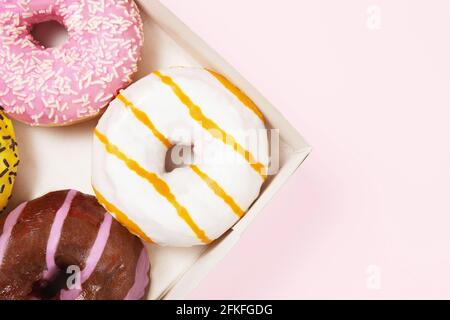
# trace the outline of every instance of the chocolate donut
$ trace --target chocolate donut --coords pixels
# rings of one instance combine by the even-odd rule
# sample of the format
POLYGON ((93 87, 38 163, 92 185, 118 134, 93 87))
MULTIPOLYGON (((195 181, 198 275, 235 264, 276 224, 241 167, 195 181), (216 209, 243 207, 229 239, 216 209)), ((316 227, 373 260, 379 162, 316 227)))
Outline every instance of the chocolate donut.
POLYGON ((9 214, 0 216, 0 300, 7 299, 105 300, 137 300, 145 297, 149 286, 149 272, 150 266, 146 248, 140 240, 130 233, 99 205, 95 197, 71 190, 53 192, 19 206, 9 214))

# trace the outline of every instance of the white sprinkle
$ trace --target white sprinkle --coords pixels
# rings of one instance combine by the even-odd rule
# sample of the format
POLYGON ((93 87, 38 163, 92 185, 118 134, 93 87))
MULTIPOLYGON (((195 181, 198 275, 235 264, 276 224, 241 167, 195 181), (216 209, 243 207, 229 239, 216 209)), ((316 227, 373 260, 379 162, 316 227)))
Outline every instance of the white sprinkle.
POLYGON ((113 98, 113 94, 108 94, 108 95, 101 99, 100 102, 103 102, 111 100, 113 98))
POLYGON ((98 103, 103 96, 104 94, 104 92, 99 92, 95 97, 94 101, 97 103, 98 103))
POLYGON ((55 114, 55 108, 50 108, 50 113, 49 111, 48 118, 51 119, 52 119, 55 114))
POLYGON ((37 122, 44 114, 43 110, 42 112, 39 113, 39 114, 31 116, 34 121, 37 122))
POLYGON ((74 99, 73 98, 72 103, 77 104, 85 102, 83 101, 85 100, 81 97, 82 98, 74 99))
POLYGON ((49 88, 48 87, 47 92, 53 94, 54 95, 58 95, 58 91, 54 90, 54 89, 49 88))
POLYGON ((3 92, 0 92, 0 96, 4 96, 8 94, 10 90, 7 86, 3 92))

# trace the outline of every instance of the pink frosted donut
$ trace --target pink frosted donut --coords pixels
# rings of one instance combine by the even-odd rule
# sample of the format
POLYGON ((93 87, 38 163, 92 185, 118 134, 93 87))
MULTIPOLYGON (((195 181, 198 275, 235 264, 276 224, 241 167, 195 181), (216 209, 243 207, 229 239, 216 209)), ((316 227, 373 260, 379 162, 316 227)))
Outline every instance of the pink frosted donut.
POLYGON ((143 39, 142 24, 137 6, 132 0, 0 0, 0 105, 13 118, 31 125, 54 126, 71 124, 95 116, 110 102, 119 90, 127 86, 131 81, 131 77, 136 71, 143 39), (67 29, 68 40, 60 47, 46 48, 36 42, 30 32, 35 24, 47 21, 57 21, 67 29))

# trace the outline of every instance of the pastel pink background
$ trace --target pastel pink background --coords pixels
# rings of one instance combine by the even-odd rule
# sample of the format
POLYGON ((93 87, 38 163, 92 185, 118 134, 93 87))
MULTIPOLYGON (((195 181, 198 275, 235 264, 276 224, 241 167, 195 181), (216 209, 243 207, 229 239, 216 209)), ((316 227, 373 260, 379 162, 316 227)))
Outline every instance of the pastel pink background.
POLYGON ((165 4, 228 60, 269 99, 273 102, 314 147, 313 153, 245 234, 235 248, 206 278, 189 298, 450 298, 450 36, 450 1, 363 0, 162 0, 165 4), (367 8, 374 4, 381 8, 381 30, 367 28, 367 8), (367 286, 368 277, 367 270, 373 264, 380 272, 380 287, 376 291, 367 286))

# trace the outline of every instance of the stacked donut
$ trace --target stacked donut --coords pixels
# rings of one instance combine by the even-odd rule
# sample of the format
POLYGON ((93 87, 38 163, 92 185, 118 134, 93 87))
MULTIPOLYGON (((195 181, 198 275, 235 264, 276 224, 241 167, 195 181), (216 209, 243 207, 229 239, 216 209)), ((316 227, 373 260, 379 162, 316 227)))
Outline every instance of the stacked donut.
MULTIPOLYGON (((93 133, 92 184, 93 197, 73 190, 56 191, 22 204, 8 214, 0 215, 0 299, 144 299, 150 287, 148 244, 184 247, 208 244, 221 236, 243 216, 259 194, 267 175, 269 159, 264 117, 252 100, 226 78, 214 71, 200 68, 178 67, 156 71, 131 85, 132 76, 136 72, 143 40, 142 24, 137 7, 132 0, 58 0, 30 1, 0 0, 0 105, 8 116, 32 126, 64 126, 84 121, 104 112, 93 133), (33 27, 42 21, 55 20, 67 29, 68 39, 63 45, 50 48, 41 45, 32 35, 33 27)), ((11 121, 0 113, 0 167, 0 207, 4 208, 11 194, 19 163, 17 146, 11 121)))

